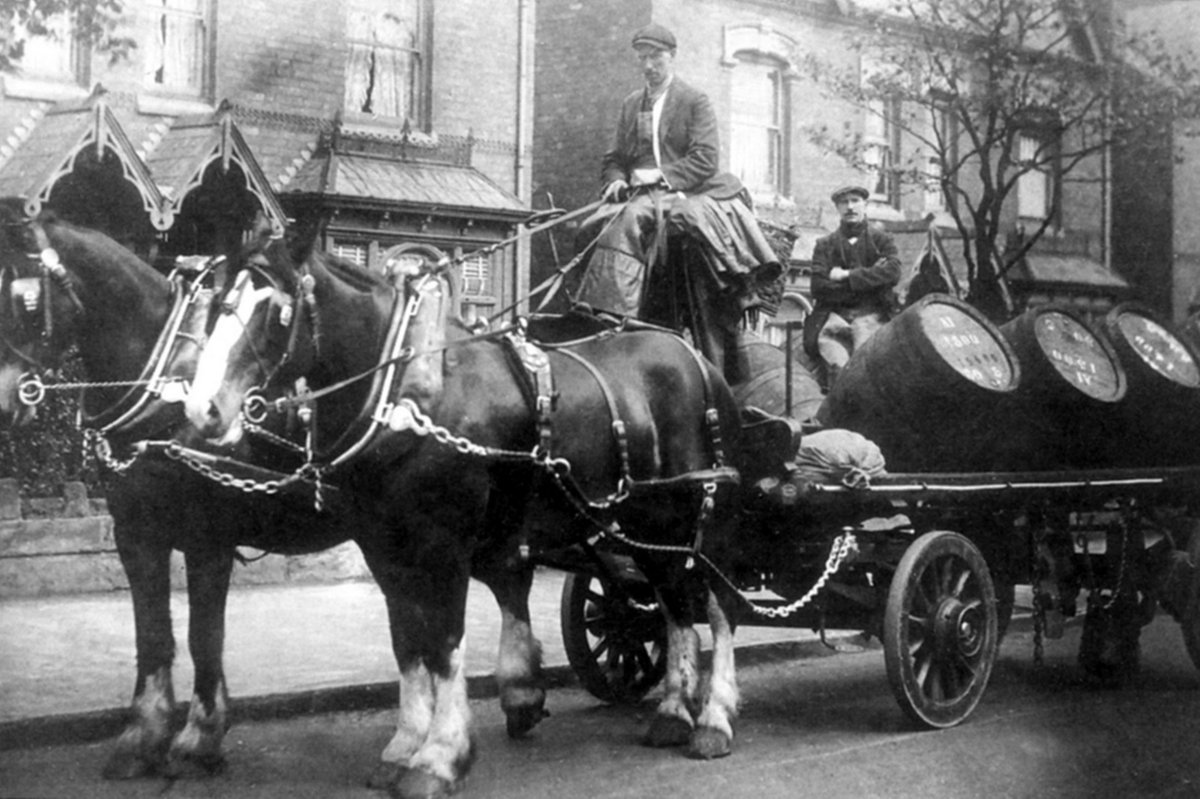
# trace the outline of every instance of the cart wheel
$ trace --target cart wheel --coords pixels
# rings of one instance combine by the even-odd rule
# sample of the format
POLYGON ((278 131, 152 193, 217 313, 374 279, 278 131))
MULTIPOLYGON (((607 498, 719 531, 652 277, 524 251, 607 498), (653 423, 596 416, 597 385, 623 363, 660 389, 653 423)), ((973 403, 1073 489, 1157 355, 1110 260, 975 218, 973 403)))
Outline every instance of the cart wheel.
POLYGON ((950 532, 929 532, 917 539, 906 551, 891 582, 884 620, 884 653, 889 682, 902 710, 913 720, 928 728, 946 728, 962 722, 980 701, 994 665, 998 646, 996 595, 986 562, 976 546, 963 536, 950 532))
POLYGON ((1195 666, 1200 670, 1200 527, 1196 527, 1190 535, 1186 550, 1193 566, 1193 571, 1190 589, 1189 600, 1181 622, 1181 627, 1186 648, 1195 666))
MULTIPOLYGON (((662 678, 666 669, 666 625, 660 611, 637 608, 613 595, 603 579, 595 575, 569 573, 564 582, 561 605, 561 630, 568 661, 584 688, 595 697, 605 702, 636 702, 646 695, 662 678)), ((653 592, 647 584, 629 583, 622 587, 636 600, 646 604, 654 602, 653 592)))

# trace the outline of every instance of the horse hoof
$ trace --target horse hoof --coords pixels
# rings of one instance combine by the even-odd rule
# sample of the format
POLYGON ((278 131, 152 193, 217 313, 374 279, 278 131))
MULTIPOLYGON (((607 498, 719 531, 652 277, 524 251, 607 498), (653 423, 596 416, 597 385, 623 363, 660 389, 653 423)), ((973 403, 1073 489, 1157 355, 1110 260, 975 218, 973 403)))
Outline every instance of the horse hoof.
POLYGON ((408 769, 391 788, 391 795, 396 799, 442 799, 450 796, 459 790, 461 783, 453 783, 421 769, 408 769))
POLYGON ((728 756, 732 751, 732 739, 722 731, 712 727, 699 727, 692 733, 689 745, 689 756, 696 759, 713 759, 728 756))
POLYGON ((542 720, 551 714, 540 706, 532 706, 506 710, 506 727, 508 736, 515 739, 522 737, 531 730, 542 720))
POLYGON ((643 740, 644 745, 659 748, 681 746, 688 743, 692 734, 692 727, 685 720, 672 716, 656 716, 652 722, 643 740))
POLYGON ((125 780, 136 779, 156 775, 159 769, 159 764, 134 753, 117 751, 109 758, 102 771, 103 778, 107 780, 125 780))
POLYGON ((407 766, 397 763, 382 761, 377 765, 367 781, 366 787, 377 790, 386 790, 397 784, 407 771, 407 766))

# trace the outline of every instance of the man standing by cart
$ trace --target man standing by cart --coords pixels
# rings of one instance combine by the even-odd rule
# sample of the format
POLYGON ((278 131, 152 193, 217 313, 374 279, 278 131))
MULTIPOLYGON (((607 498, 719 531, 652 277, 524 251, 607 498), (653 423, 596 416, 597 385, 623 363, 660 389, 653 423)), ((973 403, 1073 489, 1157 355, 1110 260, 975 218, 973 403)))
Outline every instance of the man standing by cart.
POLYGON ((806 321, 804 333, 805 351, 823 367, 822 383, 828 391, 854 351, 891 317, 897 304, 894 290, 901 276, 901 266, 896 245, 891 235, 868 222, 867 211, 868 189, 851 184, 837 190, 830 196, 841 218, 838 229, 818 240, 814 247, 811 288, 815 304, 813 312, 806 321))
MULTIPOLYGON (((649 277, 665 254, 667 233, 683 233, 699 248, 704 274, 686 276, 694 343, 713 363, 721 367, 731 383, 749 378, 735 358, 738 325, 744 312, 756 303, 758 287, 774 282, 782 272, 779 259, 758 226, 743 185, 733 174, 718 172, 719 146, 717 122, 708 96, 675 77, 676 37, 663 25, 651 24, 634 33, 632 44, 646 84, 623 101, 613 143, 602 162, 602 198, 608 202, 581 226, 580 244, 593 248, 575 300, 596 309, 641 318, 649 277)), ((676 327, 677 320, 651 319, 676 327)))

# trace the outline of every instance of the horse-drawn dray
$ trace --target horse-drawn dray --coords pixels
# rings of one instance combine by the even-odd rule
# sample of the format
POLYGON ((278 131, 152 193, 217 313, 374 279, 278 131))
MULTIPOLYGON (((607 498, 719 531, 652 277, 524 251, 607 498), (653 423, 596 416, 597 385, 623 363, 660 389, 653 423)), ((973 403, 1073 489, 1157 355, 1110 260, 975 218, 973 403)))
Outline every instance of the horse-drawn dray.
MULTIPOLYGON (((306 536, 281 545, 318 548, 349 537, 358 542, 387 597, 401 686, 400 723, 383 756, 379 781, 404 796, 442 795, 458 788, 472 757, 460 646, 467 577, 484 578, 502 605, 505 632, 497 671, 510 732, 520 734, 540 721, 544 698, 525 598, 532 569, 540 564, 567 569, 561 617, 568 654, 584 686, 604 700, 643 695, 664 678, 665 693, 647 739, 653 744, 685 744, 700 758, 728 754, 737 702, 731 634, 736 623, 862 630, 882 638, 890 682, 904 711, 924 726, 945 727, 965 720, 985 690, 1017 584, 1032 585, 1036 636, 1053 637, 1087 591, 1082 667, 1104 680, 1123 678, 1136 666, 1138 631, 1159 601, 1180 620, 1192 659, 1198 658, 1196 559, 1200 536, 1190 534, 1200 462, 1070 465, 1080 447, 1066 446, 1037 471, 1003 468, 1049 438, 1018 435, 1029 408, 980 393, 970 414, 940 389, 954 374, 982 390, 1009 381, 1015 399, 1019 365, 978 351, 978 320, 935 297, 905 317, 933 343, 882 337, 876 347, 932 352, 950 372, 901 401, 884 368, 845 369, 839 397, 812 396, 806 374, 774 350, 744 384, 731 387, 674 331, 577 312, 479 332, 455 319, 445 270, 416 270, 397 287, 318 252, 296 260, 283 243, 257 239, 233 257, 196 370, 192 338, 155 346, 169 314, 171 290, 148 277, 117 283, 112 274, 139 274, 147 268, 89 252, 89 239, 65 225, 46 223, 68 266, 44 262, 42 298, 17 298, 31 267, 5 272, 0 383, 6 390, 61 348, 46 320, 79 318, 111 284, 158 298, 151 319, 123 313, 112 324, 140 322, 141 345, 121 364, 104 364, 100 347, 85 347, 115 405, 146 378, 139 354, 185 349, 190 363, 155 375, 196 374, 186 404, 193 430, 129 453, 161 453, 133 495, 147 501, 166 484, 199 497, 190 477, 217 484, 198 500, 239 532, 208 530, 194 516, 175 514, 190 531, 197 600, 208 568, 216 577, 193 649, 205 652, 206 670, 184 732, 173 737, 168 714, 150 706, 170 703, 170 654, 141 649, 157 627, 139 628, 138 718, 123 741, 122 777, 158 768, 167 754, 217 759, 227 718, 218 633, 233 546, 284 526, 306 536), (848 426, 875 435, 880 396, 901 436, 879 435, 891 469, 884 474, 867 438, 833 431, 848 426), (712 677, 698 692, 695 622, 706 619, 715 635, 712 677), (799 418, 739 407, 783 396, 799 418), (257 527, 246 519, 269 496, 273 522, 257 527), (854 424, 802 425, 821 415, 854 424), (932 429, 905 403, 944 423, 932 429), (923 457, 905 462, 915 440, 923 457)), ((1102 424, 1107 434, 1149 435, 1113 407, 1082 410, 1064 401, 1067 412, 1102 424)), ((161 589, 165 572, 154 564, 175 541, 156 542, 148 556, 124 539, 129 566, 161 589)), ((138 612, 161 622, 157 594, 138 612)), ((163 384, 155 384, 154 405, 172 405, 163 384)))
MULTIPOLYGON (((1180 623, 1188 652, 1200 669, 1200 630, 1196 578, 1180 568, 1175 552, 1186 552, 1193 564, 1200 559, 1200 535, 1190 535, 1186 515, 1200 496, 1200 467, 1009 473, 898 473, 877 477, 860 487, 802 479, 751 486, 751 506, 743 511, 741 531, 752 568, 730 576, 745 596, 744 625, 863 631, 882 641, 889 681, 901 709, 920 726, 945 727, 964 721, 983 695, 1001 639, 1013 614, 1015 586, 1032 586, 1035 645, 1061 635, 1063 619, 1086 609, 1080 665, 1101 682, 1124 681, 1137 671, 1139 629, 1154 617, 1156 602, 1164 601, 1180 623)), ((605 702, 641 698, 661 678, 664 634, 649 588, 619 550, 608 553, 605 569, 576 570, 563 585, 562 633, 570 661, 585 688, 605 702)))
MULTIPOLYGON (((799 448, 776 441, 789 454, 783 467, 742 484, 737 563, 723 576, 744 595, 742 624, 862 631, 882 641, 890 684, 903 711, 921 726, 944 727, 964 721, 982 695, 1014 607, 1015 586, 1030 586, 1036 658, 1045 639, 1061 636, 1064 618, 1084 615, 1080 667, 1103 683, 1120 682, 1137 672, 1139 631, 1161 605, 1180 622, 1188 652, 1200 669, 1200 536, 1192 535, 1200 492, 1200 449, 1193 434, 1200 398, 1196 352, 1137 304, 1113 308, 1101 335, 1069 308, 1049 306, 1031 310, 999 330, 959 301, 935 294, 902 313, 857 354, 836 387, 813 414, 812 383, 799 383, 796 411, 806 433, 799 448), (823 421, 872 435, 887 454, 888 471, 873 444, 843 431, 821 431, 823 421)), ((662 634, 647 606, 648 590, 628 564, 626 545, 565 582, 561 630, 572 665, 592 694, 609 701, 644 694, 660 675, 662 634)), ((778 401, 785 391, 777 385, 761 394, 778 401)))

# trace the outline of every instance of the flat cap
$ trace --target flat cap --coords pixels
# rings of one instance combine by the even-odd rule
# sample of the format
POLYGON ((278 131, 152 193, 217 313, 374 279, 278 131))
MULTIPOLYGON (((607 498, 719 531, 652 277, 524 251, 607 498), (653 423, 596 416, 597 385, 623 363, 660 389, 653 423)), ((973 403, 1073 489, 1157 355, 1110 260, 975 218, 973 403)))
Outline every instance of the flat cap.
POLYGON ((677 42, 673 33, 661 24, 652 23, 636 31, 632 40, 633 47, 644 46, 651 46, 665 50, 676 50, 677 42))
POLYGON ((847 185, 837 189, 830 195, 832 200, 835 204, 842 198, 848 195, 858 195, 864 200, 869 199, 869 192, 865 187, 858 185, 847 185))

